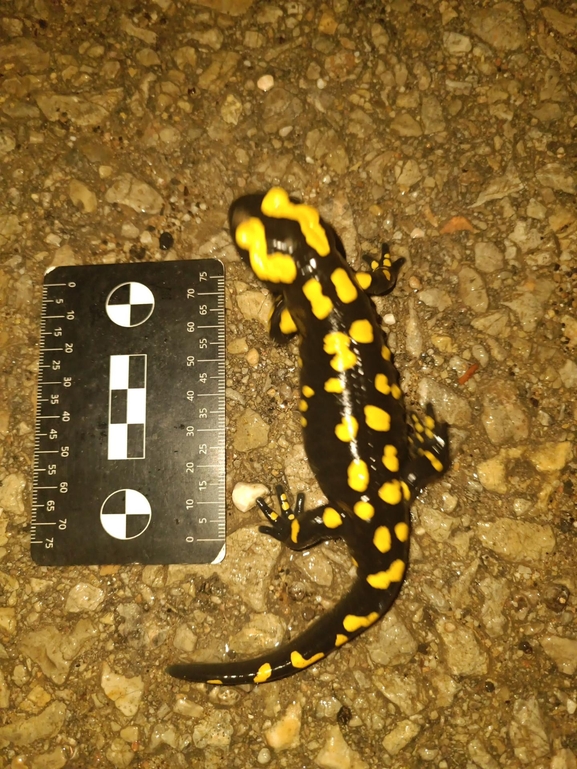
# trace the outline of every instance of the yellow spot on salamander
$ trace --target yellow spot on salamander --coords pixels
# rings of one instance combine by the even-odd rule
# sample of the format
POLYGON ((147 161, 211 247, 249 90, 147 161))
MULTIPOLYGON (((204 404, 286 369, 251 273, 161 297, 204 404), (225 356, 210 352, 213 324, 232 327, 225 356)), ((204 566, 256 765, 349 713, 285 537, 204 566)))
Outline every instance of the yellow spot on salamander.
POLYGON ((279 327, 282 333, 288 335, 297 332, 297 327, 288 309, 284 308, 281 312, 279 324, 279 327))
POLYGON ((363 520, 368 521, 372 519, 375 513, 374 505, 366 501, 362 500, 355 503, 353 510, 354 510, 355 515, 363 520))
POLYGON ((399 471, 399 463, 397 451, 396 447, 392 445, 385 445, 382 460, 383 464, 388 471, 395 473, 399 471))
POLYGON ((211 679, 207 680, 207 683, 216 685, 220 685, 222 684, 222 680, 218 679, 211 679))
POLYGON ((275 254, 269 255, 267 251, 266 235, 264 225, 259 219, 253 217, 239 224, 236 230, 235 237, 237 244, 242 248, 248 251, 251 266, 255 274, 259 279, 276 283, 290 284, 295 280, 297 273, 295 262, 290 256, 283 254, 275 254))
POLYGON ((389 431, 391 422, 390 415, 382 409, 372 405, 368 405, 364 407, 365 420, 368 427, 377 431, 382 431, 384 432, 389 431))
POLYGON ((359 343, 370 343, 373 341, 374 337, 373 327, 368 319, 360 319, 353 322, 349 330, 349 333, 353 340, 359 343))
POLYGON ((298 521, 299 520, 294 519, 291 523, 291 540, 294 544, 298 543, 298 536, 300 529, 300 525, 298 521))
POLYGON ((334 393, 339 394, 344 391, 344 384, 341 379, 334 377, 336 378, 329 378, 325 383, 324 388, 326 392, 334 393))
POLYGON ((411 492, 409 487, 406 483, 405 481, 401 481, 401 487, 404 499, 409 502, 411 498, 411 492))
POLYGON ((270 663, 264 663, 258 670, 253 680, 255 684, 266 682, 270 677, 272 673, 272 668, 270 663))
POLYGON ((350 442, 355 439, 358 431, 358 421, 353 417, 349 415, 345 415, 340 423, 335 426, 335 433, 338 439, 343 442, 350 442))
POLYGON ((355 286, 346 271, 342 268, 337 268, 331 275, 331 280, 335 287, 337 295, 340 301, 346 304, 353 302, 357 298, 358 294, 357 290, 355 286))
POLYGON ((302 287, 303 293, 310 302, 312 311, 316 318, 323 321, 330 314, 333 308, 333 304, 330 298, 323 294, 322 287, 319 281, 314 278, 310 278, 302 287))
POLYGON ((322 520, 325 526, 330 529, 335 529, 342 525, 343 521, 341 516, 334 508, 330 507, 326 507, 324 511, 322 516, 322 520))
POLYGON ((312 248, 321 256, 329 255, 330 248, 326 233, 320 222, 320 214, 313 208, 303 204, 292 203, 286 191, 277 187, 268 191, 263 200, 261 206, 262 213, 273 218, 286 218, 299 223, 303 235, 308 245, 312 248))
POLYGON ((400 522, 395 525, 394 529, 397 539, 401 542, 407 542, 409 535, 409 527, 407 523, 403 522, 400 522))
POLYGON ((378 373, 375 378, 375 388, 383 394, 388 395, 391 393, 391 388, 387 376, 382 373, 378 373))
POLYGON ((315 392, 310 386, 306 385, 305 384, 302 388, 302 392, 304 396, 308 398, 312 397, 315 393, 315 392))
POLYGON ((411 415, 412 419, 414 428, 417 433, 423 433, 424 431, 424 427, 420 421, 418 416, 415 414, 411 415))
POLYGON ((385 526, 379 526, 375 531, 373 537, 373 542, 376 548, 382 553, 388 552, 391 548, 391 534, 389 529, 385 526))
MULTIPOLYGON (((393 394, 391 395, 398 401, 402 396, 402 392, 399 386, 395 382, 390 386, 387 376, 381 373, 376 375, 375 380, 375 388, 380 392, 386 395, 393 394)), ((383 348, 383 350, 388 349, 389 348, 383 348)))
POLYGON ((385 345, 381 348, 381 355, 384 360, 389 361, 391 360, 391 352, 389 348, 385 345))
POLYGON ((444 468, 443 464, 440 461, 433 453, 427 450, 418 452, 428 459, 435 471, 440 473, 443 472, 444 468))
POLYGON ((368 289, 372 282, 372 275, 367 272, 356 272, 356 279, 360 287, 364 290, 368 289))
POLYGON ((405 568, 405 563, 399 559, 394 561, 388 569, 377 573, 368 575, 366 579, 369 584, 374 588, 379 589, 388 589, 393 582, 400 582, 404 576, 405 568))
POLYGON ((360 629, 368 627, 376 622, 379 617, 378 612, 372 612, 366 616, 350 615, 345 616, 343 622, 343 626, 346 631, 350 633, 355 632, 360 629))
POLYGON ((358 492, 363 492, 367 489, 369 482, 369 473, 367 464, 362 459, 354 459, 349 465, 347 471, 347 480, 349 487, 358 492))
POLYGON ((391 505, 395 505, 400 503, 402 499, 402 495, 400 482, 396 479, 392 481, 384 483, 381 487, 378 492, 379 497, 386 503, 391 505))
POLYGON ((297 651, 293 651, 290 656, 291 662, 294 668, 302 669, 314 664, 316 662, 324 657, 324 653, 320 652, 314 655, 308 659, 306 659, 297 651))
POLYGON ((324 337, 323 344, 323 348, 326 353, 333 356, 330 362, 331 367, 336 371, 341 372, 353 368, 357 363, 357 356, 349 349, 351 341, 350 337, 342 332, 331 332, 324 337))
POLYGON ((307 419, 303 416, 301 416, 300 422, 302 427, 304 428, 305 427, 308 425, 307 419))
POLYGON ((299 407, 298 407, 301 412, 304 412, 308 410, 308 404, 306 400, 301 399, 299 403, 299 407))
POLYGON ((424 416, 423 422, 426 428, 430 430, 434 430, 435 426, 435 421, 431 416, 427 415, 424 416))
POLYGON ((335 643, 335 647, 339 647, 343 645, 349 640, 347 635, 342 634, 337 634, 336 636, 335 643))

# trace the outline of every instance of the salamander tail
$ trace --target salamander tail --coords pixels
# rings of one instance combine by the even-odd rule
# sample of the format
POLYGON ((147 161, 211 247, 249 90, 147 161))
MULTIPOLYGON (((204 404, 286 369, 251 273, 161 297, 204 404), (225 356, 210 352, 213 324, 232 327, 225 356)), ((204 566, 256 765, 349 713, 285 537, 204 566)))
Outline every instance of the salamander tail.
POLYGON ((392 604, 401 586, 404 570, 399 567, 388 585, 375 589, 368 584, 365 578, 358 576, 349 593, 326 614, 322 616, 293 641, 249 660, 220 663, 188 663, 171 665, 166 670, 171 676, 188 681, 224 685, 270 682, 284 678, 312 665, 357 636, 383 616, 392 604))

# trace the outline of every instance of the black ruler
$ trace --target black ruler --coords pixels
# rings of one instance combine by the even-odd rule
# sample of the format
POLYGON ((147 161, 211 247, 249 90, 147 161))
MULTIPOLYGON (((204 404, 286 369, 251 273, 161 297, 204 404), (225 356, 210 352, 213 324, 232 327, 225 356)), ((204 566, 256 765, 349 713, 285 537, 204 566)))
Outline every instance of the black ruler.
POLYGON ((46 273, 43 290, 31 537, 31 552, 36 564, 50 565, 125 563, 204 563, 220 561, 225 553, 225 354, 224 271, 221 261, 210 259, 176 262, 60 267, 46 273))

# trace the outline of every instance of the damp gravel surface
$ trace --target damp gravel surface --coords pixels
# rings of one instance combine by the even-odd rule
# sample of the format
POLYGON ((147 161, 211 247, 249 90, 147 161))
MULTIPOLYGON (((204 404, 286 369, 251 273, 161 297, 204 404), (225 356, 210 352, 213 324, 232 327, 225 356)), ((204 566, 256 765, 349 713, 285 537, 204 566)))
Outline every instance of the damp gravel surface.
POLYGON ((577 766, 577 528, 575 506, 575 438, 577 414, 577 3, 570 2, 466 0, 281 2, 218 0, 152 2, 5 0, 0 10, 0 769, 246 767, 298 768, 573 769, 577 766), (41 287, 44 272, 51 266, 202 258, 217 257, 225 261, 227 301, 227 559, 218 566, 38 567, 30 558, 29 531, 41 287), (328 608, 350 583, 353 565, 339 542, 294 555, 260 533, 254 499, 284 481, 293 495, 303 490, 311 507, 321 498, 301 447, 295 343, 278 348, 266 338, 271 298, 237 257, 226 228, 227 208, 237 195, 279 184, 317 208, 340 234, 352 265, 387 241, 394 257, 407 260, 394 293, 378 301, 410 408, 430 403, 451 428, 452 468, 414 504, 410 571, 399 598, 385 619, 323 662, 285 681, 254 687, 222 688, 176 682, 163 672, 169 661, 252 655, 287 639, 328 608))

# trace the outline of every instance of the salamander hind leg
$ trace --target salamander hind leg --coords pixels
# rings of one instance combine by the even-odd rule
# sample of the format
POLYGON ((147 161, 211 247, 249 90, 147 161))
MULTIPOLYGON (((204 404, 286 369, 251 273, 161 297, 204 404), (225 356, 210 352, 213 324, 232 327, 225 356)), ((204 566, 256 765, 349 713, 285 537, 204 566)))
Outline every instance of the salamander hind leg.
POLYGON ((436 421, 432 404, 427 404, 423 420, 416 413, 411 413, 409 425, 410 429, 409 441, 411 450, 411 457, 402 469, 403 480, 409 488, 413 500, 427 484, 443 475, 449 467, 449 451, 448 428, 446 423, 436 421))
POLYGON ((400 258, 393 262, 392 261, 388 245, 384 242, 381 247, 381 252, 380 257, 375 257, 369 254, 363 255, 363 260, 367 263, 370 268, 370 272, 357 272, 356 275, 358 283, 367 294, 380 296, 388 293, 393 290, 396 284, 399 272, 405 262, 405 258, 400 258))
POLYGON ((285 303, 283 296, 280 294, 275 297, 271 313, 269 319, 269 333, 272 340, 280 344, 287 344, 298 332, 297 327, 285 303))
POLYGON ((270 525, 260 527, 260 531, 273 537, 294 550, 301 550, 324 540, 337 538, 343 536, 343 528, 346 523, 346 518, 332 506, 324 505, 305 511, 304 506, 305 495, 301 493, 297 494, 294 511, 290 504, 283 486, 278 484, 276 492, 280 507, 279 514, 261 498, 257 498, 257 504, 269 521, 270 525))

